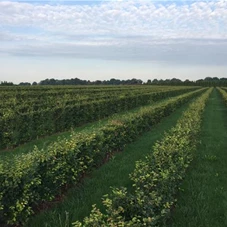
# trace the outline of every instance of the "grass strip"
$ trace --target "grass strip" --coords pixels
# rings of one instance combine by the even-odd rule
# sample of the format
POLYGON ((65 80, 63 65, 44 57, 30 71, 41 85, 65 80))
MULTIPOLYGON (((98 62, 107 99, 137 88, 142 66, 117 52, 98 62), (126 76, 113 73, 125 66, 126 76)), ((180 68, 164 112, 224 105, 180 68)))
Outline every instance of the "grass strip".
POLYGON ((227 226, 227 183, 226 179, 227 173, 227 152, 227 110, 221 97, 217 90, 215 88, 208 102, 205 110, 201 133, 201 143, 198 148, 195 159, 181 187, 181 190, 178 196, 178 203, 173 213, 171 225, 173 227, 183 227, 181 226, 190 227, 220 227, 227 226))

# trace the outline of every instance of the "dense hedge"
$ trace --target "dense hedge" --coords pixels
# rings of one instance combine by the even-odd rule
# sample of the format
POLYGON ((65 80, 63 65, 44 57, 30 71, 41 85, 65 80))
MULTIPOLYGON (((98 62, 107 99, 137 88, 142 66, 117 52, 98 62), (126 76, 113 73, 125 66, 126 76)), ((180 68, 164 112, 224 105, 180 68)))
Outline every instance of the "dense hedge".
POLYGON ((94 205, 90 216, 85 218, 83 223, 78 221, 72 224, 75 227, 87 226, 92 227, 104 227, 109 226, 113 227, 118 226, 133 226, 137 227, 142 226, 167 226, 166 222, 170 214, 171 208, 176 201, 175 196, 179 187, 179 184, 183 178, 188 167, 193 158, 194 153, 199 140, 198 137, 200 129, 202 114, 204 110, 205 104, 212 90, 211 88, 208 91, 191 104, 188 109, 178 121, 175 127, 174 127, 166 134, 162 140, 155 143, 152 154, 146 157, 146 159, 142 161, 137 161, 135 169, 130 176, 133 183, 133 192, 129 193, 126 188, 115 188, 110 196, 106 195, 103 199, 103 203, 106 208, 106 212, 103 213, 94 205))
POLYGON ((227 89, 221 88, 217 88, 220 93, 221 94, 224 101, 227 106, 227 89))
POLYGON ((46 105, 45 109, 39 108, 35 111, 31 111, 27 112, 23 107, 7 108, 4 112, 0 111, 0 149, 14 147, 25 142, 30 141, 39 137, 50 135, 54 133, 66 131, 77 126, 103 118, 117 112, 128 110, 137 107, 148 104, 153 101, 156 101, 168 97, 179 95, 198 88, 180 88, 155 92, 146 92, 141 94, 125 96, 114 96, 113 98, 105 99, 101 99, 97 98, 97 100, 86 101, 81 103, 75 100, 75 103, 71 105, 67 104, 67 99, 58 105, 56 100, 55 107, 46 105))
MULTIPOLYGON (((159 86, 118 86, 112 87, 110 86, 106 87, 102 87, 98 86, 94 87, 63 86, 59 87, 60 86, 51 86, 45 87, 37 87, 40 89, 33 89, 33 87, 29 87, 25 88, 20 86, 18 89, 13 89, 16 87, 11 87, 7 89, 0 89, 0 108, 8 107, 13 106, 12 105, 16 107, 20 106, 24 106, 24 104, 29 104, 34 105, 34 101, 38 106, 38 104, 42 105, 49 104, 56 104, 56 102, 60 101, 65 98, 70 99, 75 99, 78 101, 86 99, 93 99, 106 97, 109 98, 114 96, 137 95, 147 92, 156 92, 166 90, 174 90, 178 87, 159 86)), ((178 89, 184 88, 179 86, 178 89)), ((193 88, 192 86, 188 88, 193 88)))
POLYGON ((133 140, 141 133, 150 129, 153 125, 157 123, 164 117, 168 115, 185 102, 202 93, 205 89, 201 89, 166 100, 158 104, 141 108, 138 112, 130 113, 126 114, 120 118, 116 118, 98 129, 94 133, 72 135, 70 139, 62 139, 48 146, 47 150, 39 150, 36 148, 31 152, 27 154, 14 157, 8 161, 0 161, 0 220, 4 223, 14 224, 19 223, 23 223, 33 212, 33 207, 43 201, 51 201, 57 194, 61 193, 62 186, 76 184, 86 172, 91 171, 94 167, 99 166, 107 155, 114 151, 123 149, 124 145, 133 140))

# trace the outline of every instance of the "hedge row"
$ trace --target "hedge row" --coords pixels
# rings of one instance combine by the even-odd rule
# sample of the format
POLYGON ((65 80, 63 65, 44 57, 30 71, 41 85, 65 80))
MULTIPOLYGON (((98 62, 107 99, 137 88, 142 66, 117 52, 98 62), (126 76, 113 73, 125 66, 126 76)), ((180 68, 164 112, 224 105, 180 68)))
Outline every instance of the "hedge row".
POLYGON ((108 154, 114 151, 123 149, 125 145, 136 138, 140 134, 145 131, 150 129, 153 125, 159 122, 163 117, 167 116, 177 108, 194 97, 204 92, 203 88, 162 102, 158 104, 141 108, 138 112, 130 113, 110 121, 104 126, 91 133, 78 134, 72 135, 70 139, 62 139, 53 143, 44 151, 36 148, 30 153, 18 156, 5 162, 0 162, 0 220, 4 223, 12 224, 23 223, 29 216, 33 214, 33 208, 42 201, 52 201, 56 195, 60 193, 63 186, 75 184, 79 181, 84 174, 90 171, 94 168, 100 165, 108 154))
MULTIPOLYGON (((183 89, 181 88, 172 87, 167 87, 164 89, 159 88, 151 89, 147 89, 141 88, 136 90, 132 90, 128 89, 129 90, 121 91, 101 90, 97 93, 98 92, 92 92, 83 94, 75 93, 69 94, 66 89, 64 94, 60 89, 58 96, 55 96, 48 94, 39 93, 43 95, 33 97, 28 95, 23 98, 19 98, 15 96, 10 98, 5 101, 0 100, 0 113, 5 112, 10 108, 15 112, 24 113, 33 111, 37 111, 38 108, 43 110, 46 108, 52 108, 63 104, 65 105, 82 104, 86 102, 97 100, 113 99, 117 97, 133 96, 137 96, 142 94, 166 91, 183 89)), ((0 96, 2 93, 0 90, 0 96)), ((189 89, 194 88, 190 87, 189 89)))
POLYGON ((0 90, 0 104, 3 100, 5 104, 9 101, 18 102, 16 101, 25 102, 28 100, 46 100, 46 97, 55 98, 55 99, 66 95, 70 97, 81 96, 90 96, 91 94, 95 96, 99 95, 103 93, 110 94, 119 94, 140 92, 147 91, 157 91, 165 89, 174 89, 174 87, 162 86, 113 86, 115 87, 108 86, 104 87, 100 86, 93 87, 91 86, 87 87, 85 86, 81 87, 75 86, 48 86, 48 88, 45 86, 41 86, 35 89, 32 87, 18 87, 16 90, 15 87, 9 87, 4 89, 3 86, 0 90))
POLYGON ((220 92, 225 103, 226 106, 227 104, 227 89, 221 88, 217 88, 219 92, 220 92))
POLYGON ((84 100, 85 99, 104 98, 108 98, 113 96, 126 95, 130 95, 134 94, 134 95, 146 92, 152 92, 165 90, 169 90, 171 88, 167 87, 164 89, 159 88, 149 89, 139 88, 131 90, 130 88, 123 90, 102 89, 96 90, 89 89, 81 92, 81 91, 76 89, 74 90, 68 90, 66 87, 64 90, 60 89, 57 89, 51 92, 45 92, 45 89, 39 91, 34 93, 34 91, 30 90, 26 92, 20 91, 22 92, 15 93, 12 91, 5 92, 0 90, 0 96, 1 98, 0 103, 0 107, 2 108, 13 105, 19 105, 23 106, 24 102, 26 105, 31 104, 42 105, 43 102, 48 102, 52 104, 57 100, 58 101, 62 99, 76 99, 79 101, 80 99, 84 100))
POLYGON ((114 99, 100 100, 83 103, 84 104, 66 105, 58 106, 54 108, 51 107, 47 109, 26 113, 22 113, 16 112, 12 109, 0 116, 0 149, 14 147, 25 142, 30 141, 39 137, 50 135, 58 132, 62 132, 89 122, 95 121, 121 111, 125 111, 136 107, 148 104, 153 101, 156 101, 167 97, 174 96, 185 93, 195 88, 185 88, 167 91, 147 93, 136 96, 130 96, 121 98, 115 97, 114 99))
POLYGON ((161 141, 155 143, 152 154, 146 157, 146 159, 142 161, 137 161, 135 169, 130 177, 133 182, 133 192, 129 193, 126 188, 114 188, 111 195, 104 196, 103 203, 106 209, 106 213, 103 213, 94 205, 89 217, 86 217, 82 223, 78 221, 72 224, 75 227, 103 227, 109 226, 113 227, 120 226, 133 226, 137 227, 142 226, 168 226, 166 222, 170 214, 171 208, 176 201, 175 196, 179 187, 179 185, 185 175, 186 170, 193 158, 198 142, 198 137, 200 129, 202 115, 204 110, 205 104, 212 90, 210 89, 189 106, 188 110, 184 112, 183 116, 178 121, 175 127, 168 132, 161 141))

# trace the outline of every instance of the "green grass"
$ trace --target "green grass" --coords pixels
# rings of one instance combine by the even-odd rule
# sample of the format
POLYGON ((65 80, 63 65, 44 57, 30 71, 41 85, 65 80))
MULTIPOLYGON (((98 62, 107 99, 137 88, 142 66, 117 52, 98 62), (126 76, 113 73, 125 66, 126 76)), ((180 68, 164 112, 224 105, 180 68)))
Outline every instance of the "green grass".
POLYGON ((81 220, 90 213, 92 204, 96 203, 98 207, 102 209, 101 199, 103 195, 108 193, 111 191, 110 187, 113 186, 119 187, 124 186, 131 190, 131 182, 128 175, 135 169, 135 161, 144 158, 146 154, 150 153, 153 145, 157 140, 162 138, 164 131, 166 131, 176 124, 177 120, 188 105, 188 103, 182 107, 166 118, 162 120, 162 122, 152 128, 154 129, 149 132, 144 134, 136 141, 126 146, 123 152, 117 154, 107 163, 95 171, 90 175, 84 179, 83 183, 79 187, 71 189, 68 193, 63 202, 54 206, 51 210, 44 211, 29 220, 27 226, 42 226, 47 227, 51 226, 56 227, 70 226, 73 221, 81 220))
POLYGON ((181 186, 181 191, 177 197, 178 201, 173 213, 170 224, 171 227, 222 227, 227 226, 227 179, 226 181, 227 173, 227 109, 222 100, 220 95, 216 89, 215 89, 210 97, 205 110, 201 134, 201 143, 197 151, 196 156, 188 172, 186 177, 181 186))

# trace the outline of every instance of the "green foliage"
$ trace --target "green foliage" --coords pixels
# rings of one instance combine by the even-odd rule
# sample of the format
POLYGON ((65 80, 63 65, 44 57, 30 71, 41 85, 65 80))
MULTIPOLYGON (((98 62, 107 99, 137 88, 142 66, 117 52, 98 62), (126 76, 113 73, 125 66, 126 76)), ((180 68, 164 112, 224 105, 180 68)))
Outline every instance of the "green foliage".
POLYGON ((103 197, 103 203, 106 209, 105 215, 102 213, 94 206, 90 216, 85 218, 83 223, 77 222, 73 223, 73 227, 86 226, 98 226, 97 223, 101 226, 166 226, 166 222, 169 216, 171 208, 176 201, 174 196, 178 190, 180 181, 182 180, 185 174, 186 170, 193 158, 193 154, 198 143, 197 137, 199 133, 200 129, 202 114, 207 100, 212 90, 210 89, 196 100, 183 115, 178 122, 176 126, 167 133, 162 140, 156 143, 153 148, 153 152, 151 155, 147 156, 145 161, 138 161, 134 170, 130 177, 133 182, 134 191, 129 193, 126 188, 114 188, 111 195, 107 195, 103 197))
POLYGON ((130 87, 122 89, 91 89, 81 89, 82 91, 75 89, 66 89, 62 92, 61 88, 49 91, 47 88, 39 89, 34 88, 17 90, 13 87, 13 89, 0 91, 0 95, 4 102, 0 104, 0 126, 1 130, 0 134, 0 149, 11 148, 28 141, 51 134, 68 130, 72 128, 86 123, 95 121, 111 115, 118 112, 128 110, 160 100, 169 97, 178 95, 197 89, 196 87, 182 88, 158 88, 149 89, 145 87, 135 89, 130 87))
POLYGON ((224 101, 225 105, 227 105, 227 89, 225 88, 218 88, 220 87, 217 88, 220 94, 221 94, 224 101))
MULTIPOLYGON (((118 150, 122 150, 125 145, 134 139, 142 132, 150 129, 151 126, 159 122, 163 117, 168 115, 182 104, 204 91, 202 88, 201 90, 191 92, 162 102, 154 107, 150 106, 142 109, 138 112, 124 115, 117 120, 111 121, 104 126, 100 127, 95 133, 84 133, 72 135, 70 139, 61 139, 48 146, 47 150, 40 150, 36 148, 31 152, 24 155, 16 156, 11 161, 0 163, 0 209, 0 218, 3 223, 14 224, 23 224, 33 212, 33 208, 42 201, 51 201, 57 195, 61 194, 61 190, 69 185, 78 183, 85 173, 91 172, 93 168, 99 166, 110 153, 118 150)), ((137 217, 130 221, 130 224, 137 223, 138 219, 137 217)))
POLYGON ((227 159, 226 150, 227 152, 227 122, 226 118, 227 114, 227 109, 220 94, 217 89, 214 89, 208 101, 204 112, 201 130, 199 137, 201 141, 198 146, 196 154, 192 164, 191 164, 190 169, 187 173, 184 180, 180 186, 181 189, 177 196, 178 201, 171 215, 171 219, 168 226, 174 227, 191 226, 222 227, 227 226, 227 212, 226 193, 227 183, 226 179, 227 167, 226 163, 227 159))

